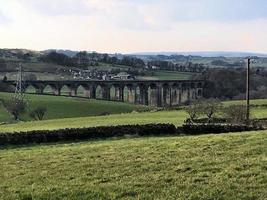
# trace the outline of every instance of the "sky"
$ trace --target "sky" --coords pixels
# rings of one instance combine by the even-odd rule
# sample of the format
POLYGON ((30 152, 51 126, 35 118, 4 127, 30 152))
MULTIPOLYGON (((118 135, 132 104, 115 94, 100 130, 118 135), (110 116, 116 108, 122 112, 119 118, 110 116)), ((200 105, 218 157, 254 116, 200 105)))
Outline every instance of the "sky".
POLYGON ((23 48, 35 50, 54 49, 62 49, 83 50, 114 53, 153 52, 210 51, 235 51, 267 53, 267 0, 0 0, 0 48, 23 48))

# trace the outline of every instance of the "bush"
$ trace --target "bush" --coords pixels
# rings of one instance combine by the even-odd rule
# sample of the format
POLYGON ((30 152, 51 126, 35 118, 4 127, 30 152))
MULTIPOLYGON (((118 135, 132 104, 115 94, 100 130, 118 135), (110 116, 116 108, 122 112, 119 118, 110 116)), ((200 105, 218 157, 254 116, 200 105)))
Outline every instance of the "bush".
POLYGON ((38 107, 32 111, 30 113, 30 117, 36 120, 43 120, 45 114, 47 110, 47 108, 40 106, 38 107))
POLYGON ((246 117, 247 111, 246 106, 242 105, 231 105, 231 106, 224 108, 224 114, 226 118, 230 123, 237 124, 245 124, 246 122, 246 117))
POLYGON ((190 118, 187 120, 185 121, 188 123, 194 122, 201 113, 202 111, 202 107, 203 107, 201 103, 202 102, 197 101, 193 101, 195 102, 192 102, 189 106, 185 107, 185 110, 188 114, 190 118))

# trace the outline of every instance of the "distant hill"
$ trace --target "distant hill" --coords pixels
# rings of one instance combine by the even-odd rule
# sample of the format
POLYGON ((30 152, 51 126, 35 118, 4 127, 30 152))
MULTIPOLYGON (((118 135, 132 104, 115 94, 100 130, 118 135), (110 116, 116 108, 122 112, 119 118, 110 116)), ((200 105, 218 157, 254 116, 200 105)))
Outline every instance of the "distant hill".
POLYGON ((75 56, 78 52, 78 51, 67 50, 57 49, 50 49, 42 51, 42 53, 47 54, 51 52, 55 52, 63 54, 68 56, 71 57, 75 56))
POLYGON ((222 51, 201 51, 197 52, 143 52, 133 53, 129 55, 138 55, 136 56, 145 55, 149 56, 160 55, 164 55, 168 56, 173 55, 180 55, 187 56, 191 55, 192 56, 211 57, 245 57, 252 56, 263 57, 267 57, 267 54, 260 53, 246 52, 240 52, 222 51))

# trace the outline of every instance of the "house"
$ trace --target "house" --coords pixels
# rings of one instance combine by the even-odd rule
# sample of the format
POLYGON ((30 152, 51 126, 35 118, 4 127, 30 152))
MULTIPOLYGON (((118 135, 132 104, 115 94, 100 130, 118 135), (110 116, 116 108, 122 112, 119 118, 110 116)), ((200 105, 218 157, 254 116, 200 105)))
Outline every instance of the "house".
POLYGON ((115 76, 112 77, 112 79, 117 80, 135 80, 135 77, 125 72, 121 72, 115 76))

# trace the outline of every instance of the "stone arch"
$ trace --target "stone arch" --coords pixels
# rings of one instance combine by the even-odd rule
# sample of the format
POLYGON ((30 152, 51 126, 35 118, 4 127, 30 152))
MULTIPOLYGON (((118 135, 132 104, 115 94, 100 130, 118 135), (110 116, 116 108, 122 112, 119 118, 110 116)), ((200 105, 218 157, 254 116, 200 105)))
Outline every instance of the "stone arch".
POLYGON ((60 94, 64 96, 71 96, 71 91, 69 86, 67 85, 62 85, 60 88, 60 94))
POLYGON ((202 95, 202 89, 198 89, 197 94, 198 97, 201 97, 202 95))
POLYGON ((162 100, 163 106, 171 106, 171 88, 170 84, 166 83, 165 82, 162 86, 162 100))
POLYGON ((90 96, 90 89, 88 85, 81 84, 77 86, 77 90, 76 90, 78 98, 79 97, 85 97, 89 98, 90 96))
POLYGON ((24 92, 27 93, 31 94, 38 93, 38 88, 35 86, 31 84, 27 85, 26 85, 24 89, 24 92))
POLYGON ((171 105, 174 105, 175 106, 180 104, 181 100, 181 84, 177 83, 175 83, 171 85, 171 101, 170 99, 171 105))
POLYGON ((117 95, 118 89, 117 91, 118 86, 113 84, 114 85, 111 85, 109 89, 110 89, 110 99, 113 100, 117 100, 118 94, 117 95))
POLYGON ((103 99, 103 86, 99 84, 97 85, 96 86, 95 91, 96 99, 103 99))
POLYGON ((135 103, 135 91, 134 91, 135 89, 133 84, 126 84, 123 88, 123 98, 125 102, 134 103, 135 103))
POLYGON ((140 85, 136 85, 135 90, 135 103, 140 104, 141 104, 141 89, 140 85))
POLYGON ((46 94, 55 94, 54 91, 55 88, 51 85, 49 84, 47 85, 45 85, 43 89, 43 93, 46 94))
POLYGON ((158 97, 157 94, 157 85, 155 83, 151 83, 150 85, 149 83, 148 92, 148 97, 149 105, 155 107, 157 106, 158 97))
POLYGON ((149 96, 148 91, 149 86, 147 84, 143 83, 139 83, 138 85, 137 83, 137 87, 141 90, 140 91, 139 103, 145 105, 149 105, 148 96, 149 96))

